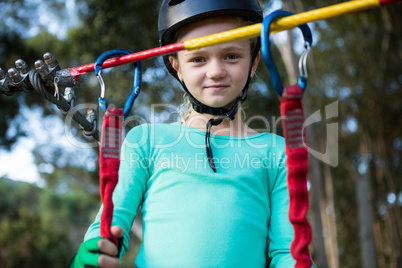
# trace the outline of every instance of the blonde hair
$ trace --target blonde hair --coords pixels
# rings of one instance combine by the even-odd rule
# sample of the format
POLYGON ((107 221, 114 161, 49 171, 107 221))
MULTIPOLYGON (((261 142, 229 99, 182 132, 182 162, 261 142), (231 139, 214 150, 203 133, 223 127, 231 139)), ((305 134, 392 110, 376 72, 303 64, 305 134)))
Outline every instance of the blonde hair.
POLYGON ((183 102, 180 106, 179 108, 180 114, 180 119, 183 124, 190 116, 192 108, 192 105, 189 98, 187 93, 184 93, 183 96, 183 102))

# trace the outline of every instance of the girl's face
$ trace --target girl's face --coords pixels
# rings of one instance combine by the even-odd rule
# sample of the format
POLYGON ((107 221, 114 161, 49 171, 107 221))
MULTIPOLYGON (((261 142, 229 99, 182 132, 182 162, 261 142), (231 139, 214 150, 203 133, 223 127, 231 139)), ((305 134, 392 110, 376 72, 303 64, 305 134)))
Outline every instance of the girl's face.
MULTIPOLYGON (((177 71, 179 79, 185 83, 189 91, 197 100, 206 105, 216 108, 223 107, 230 108, 236 98, 240 96, 247 81, 251 64, 251 53, 250 40, 241 40, 203 48, 196 51, 179 51, 177 57, 170 57, 170 61, 174 69, 177 71)), ((218 17, 204 20, 190 24, 180 30, 179 41, 183 41, 234 29, 242 26, 239 21, 232 17, 218 17)), ((251 76, 253 76, 258 64, 259 55, 252 66, 251 76)))

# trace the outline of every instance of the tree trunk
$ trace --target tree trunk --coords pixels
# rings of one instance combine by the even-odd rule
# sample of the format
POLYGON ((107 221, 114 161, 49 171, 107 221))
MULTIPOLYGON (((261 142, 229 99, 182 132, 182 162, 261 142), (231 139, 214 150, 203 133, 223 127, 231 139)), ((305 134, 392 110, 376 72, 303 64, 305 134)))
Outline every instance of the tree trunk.
POLYGON ((359 233, 361 249, 361 253, 363 268, 376 268, 377 266, 376 253, 374 239, 373 226, 371 206, 371 201, 369 197, 370 189, 370 177, 368 173, 361 175, 357 182, 357 197, 359 225, 361 226, 359 233))
POLYGON ((386 260, 384 252, 383 252, 385 247, 384 238, 383 239, 382 228, 381 223, 379 219, 375 219, 377 220, 374 220, 374 236, 376 243, 375 242, 376 249, 377 255, 376 253, 378 265, 380 267, 386 267, 386 260))
POLYGON ((337 237, 336 228, 336 221, 335 206, 333 185, 333 181, 331 171, 329 165, 324 165, 325 194, 327 203, 326 204, 325 213, 323 214, 325 221, 323 220, 325 222, 324 226, 327 226, 328 232, 326 241, 325 239, 326 245, 326 250, 329 266, 329 267, 334 268, 339 268, 339 257, 337 237))
MULTIPOLYGON (((374 231, 373 222, 371 193, 370 174, 369 169, 367 168, 357 172, 359 173, 357 183, 357 198, 358 218, 358 222, 360 227, 359 232, 360 243, 361 247, 362 268, 377 268, 376 248, 375 250, 374 231)), ((367 135, 365 132, 362 139, 359 140, 361 141, 360 148, 360 152, 364 162, 361 164, 368 167, 368 153, 369 151, 367 141, 367 135)))

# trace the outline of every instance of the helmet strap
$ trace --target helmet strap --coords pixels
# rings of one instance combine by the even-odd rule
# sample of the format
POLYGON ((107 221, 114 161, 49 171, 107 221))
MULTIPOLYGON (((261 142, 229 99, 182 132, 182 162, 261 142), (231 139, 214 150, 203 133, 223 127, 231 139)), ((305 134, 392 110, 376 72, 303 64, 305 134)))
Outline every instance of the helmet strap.
POLYGON ((242 91, 242 96, 238 97, 235 102, 233 106, 230 109, 220 108, 211 107, 202 103, 195 98, 189 91, 184 82, 185 81, 180 81, 181 85, 188 95, 190 101, 194 110, 199 113, 204 113, 212 115, 225 115, 232 120, 233 120, 237 111, 240 107, 237 104, 240 99, 240 104, 241 104, 246 100, 247 96, 248 89, 251 79, 251 67, 250 69, 248 79, 242 91))
POLYGON ((190 101, 194 110, 199 113, 204 113, 212 115, 218 115, 218 117, 210 119, 207 123, 206 128, 206 133, 205 140, 207 157, 209 165, 216 174, 216 168, 214 162, 212 150, 210 142, 211 128, 220 124, 226 118, 230 121, 234 120, 235 116, 241 105, 246 99, 249 86, 251 81, 251 77, 252 67, 257 56, 260 46, 257 46, 253 52, 252 61, 249 71, 247 81, 242 91, 242 96, 238 97, 235 102, 233 106, 229 109, 221 108, 216 108, 203 104, 196 99, 189 91, 184 82, 179 80, 183 88, 187 92, 190 101))

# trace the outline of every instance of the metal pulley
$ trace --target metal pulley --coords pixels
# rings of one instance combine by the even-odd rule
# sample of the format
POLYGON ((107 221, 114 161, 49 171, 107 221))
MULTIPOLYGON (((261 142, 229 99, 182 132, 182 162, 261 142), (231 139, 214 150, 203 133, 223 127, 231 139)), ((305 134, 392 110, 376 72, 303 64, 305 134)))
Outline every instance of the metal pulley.
POLYGON ((16 68, 12 68, 8 69, 8 75, 9 75, 11 79, 11 83, 8 84, 9 88, 12 87, 18 89, 15 91, 19 91, 30 92, 34 90, 34 89, 29 81, 28 72, 29 74, 29 68, 25 61, 21 60, 23 59, 19 59, 15 61, 16 68))

